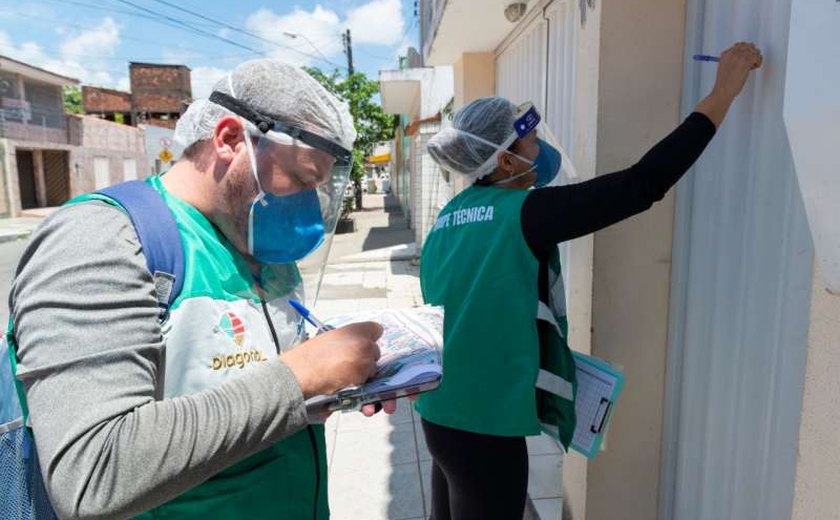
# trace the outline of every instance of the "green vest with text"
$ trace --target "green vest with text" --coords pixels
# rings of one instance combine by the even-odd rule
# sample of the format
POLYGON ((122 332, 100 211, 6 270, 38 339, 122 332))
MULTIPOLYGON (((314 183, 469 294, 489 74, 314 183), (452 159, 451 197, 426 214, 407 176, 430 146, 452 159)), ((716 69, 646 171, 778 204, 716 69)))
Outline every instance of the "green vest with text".
POLYGON ((540 264, 524 239, 521 224, 521 210, 528 191, 490 187, 472 186, 453 198, 440 213, 423 246, 421 261, 421 286, 426 303, 445 306, 443 380, 438 390, 420 396, 415 407, 425 420, 439 425, 477 433, 502 436, 527 436, 547 432, 568 448, 575 427, 574 398, 576 388, 573 358, 566 342, 567 330, 564 293, 559 258, 556 252, 548 264, 546 301, 540 301, 538 282, 540 264))

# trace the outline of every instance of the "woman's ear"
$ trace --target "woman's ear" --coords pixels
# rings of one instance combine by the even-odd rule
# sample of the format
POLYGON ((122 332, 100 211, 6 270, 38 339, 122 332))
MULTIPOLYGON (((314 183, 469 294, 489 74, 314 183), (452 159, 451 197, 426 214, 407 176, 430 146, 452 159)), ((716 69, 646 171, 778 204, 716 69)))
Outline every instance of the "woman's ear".
POLYGON ((513 159, 513 155, 506 151, 504 151, 499 154, 498 159, 498 168, 502 170, 507 173, 511 173, 514 169, 513 159))
POLYGON ((247 133, 241 121, 237 117, 227 116, 217 122, 214 132, 213 139, 213 147, 218 158, 227 163, 232 162, 236 154, 237 147, 240 143, 244 143, 244 139, 247 133))

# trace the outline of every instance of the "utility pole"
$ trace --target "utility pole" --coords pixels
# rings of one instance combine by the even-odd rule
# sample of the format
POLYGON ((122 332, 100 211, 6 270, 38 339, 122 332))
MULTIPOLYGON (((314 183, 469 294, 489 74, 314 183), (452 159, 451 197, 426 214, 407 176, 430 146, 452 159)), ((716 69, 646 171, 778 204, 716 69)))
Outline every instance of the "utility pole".
MULTIPOLYGON (((342 38, 347 56, 348 68, 348 78, 354 74, 354 69, 352 53, 352 47, 351 32, 348 28, 345 33, 342 34, 342 38)), ((353 179, 354 187, 354 194, 356 209, 359 210, 363 209, 363 198, 362 179, 353 179)))
POLYGON ((344 45, 348 63, 348 75, 352 75, 354 73, 354 69, 352 51, 352 45, 351 34, 350 29, 347 29, 345 33, 341 35, 344 45))

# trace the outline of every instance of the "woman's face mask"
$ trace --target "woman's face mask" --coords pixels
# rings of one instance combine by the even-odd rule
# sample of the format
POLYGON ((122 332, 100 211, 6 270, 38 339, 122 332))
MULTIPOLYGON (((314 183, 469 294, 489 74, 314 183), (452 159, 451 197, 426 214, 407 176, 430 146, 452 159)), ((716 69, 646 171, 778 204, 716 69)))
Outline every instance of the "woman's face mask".
POLYGON ((527 159, 517 154, 510 152, 514 156, 532 166, 528 170, 495 183, 497 185, 507 184, 528 174, 533 171, 537 174, 537 178, 533 186, 539 188, 546 186, 554 180, 561 169, 562 157, 559 151, 554 147, 541 139, 537 139, 537 143, 539 150, 537 156, 532 160, 527 159))

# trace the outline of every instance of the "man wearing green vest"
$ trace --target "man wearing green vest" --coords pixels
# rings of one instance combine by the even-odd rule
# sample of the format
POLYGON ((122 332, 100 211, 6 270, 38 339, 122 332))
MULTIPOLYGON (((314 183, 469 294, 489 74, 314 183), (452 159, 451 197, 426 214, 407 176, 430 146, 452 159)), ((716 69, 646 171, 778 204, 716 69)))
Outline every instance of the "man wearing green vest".
POLYGON ((175 137, 186 147, 183 158, 165 175, 148 180, 172 212, 183 244, 185 267, 183 287, 161 323, 155 285, 131 221, 118 205, 102 196, 85 196, 50 216, 33 235, 21 261, 10 297, 17 351, 17 378, 23 383, 42 473, 53 507, 62 518, 122 519, 126 518, 327 520, 328 516, 323 426, 309 424, 304 399, 363 382, 374 372, 381 326, 371 323, 352 325, 305 340, 301 318, 289 306, 289 298, 304 299, 309 275, 319 281, 318 259, 324 262, 348 175, 355 132, 347 108, 302 70, 270 59, 243 63, 216 85, 209 99, 194 103, 178 122, 175 137), (296 261, 307 258, 307 270, 299 270, 296 261))
POLYGON ((440 389, 420 396, 415 407, 421 416, 426 441, 432 456, 432 520, 520 520, 523 514, 528 478, 528 458, 525 437, 545 431, 568 449, 575 429, 575 366, 567 341, 565 293, 557 244, 593 232, 645 210, 662 198, 703 152, 750 73, 762 63, 761 53, 752 45, 741 42, 722 54, 715 88, 678 127, 631 168, 576 185, 551 185, 564 165, 571 172, 570 163, 532 105, 517 106, 502 97, 487 97, 466 105, 455 114, 452 124, 429 140, 428 153, 443 168, 464 176, 473 184, 451 200, 440 213, 425 242, 421 260, 421 286, 426 303, 445 306, 443 376, 440 389))

